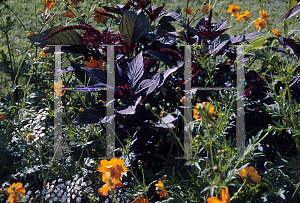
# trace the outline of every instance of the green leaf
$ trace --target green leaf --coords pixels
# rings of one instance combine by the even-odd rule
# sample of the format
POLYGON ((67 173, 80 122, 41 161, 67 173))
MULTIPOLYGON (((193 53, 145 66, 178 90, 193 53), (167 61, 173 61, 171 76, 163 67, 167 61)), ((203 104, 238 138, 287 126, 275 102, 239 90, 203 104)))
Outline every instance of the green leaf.
POLYGON ((275 39, 276 41, 276 38, 275 37, 267 36, 261 36, 256 38, 251 42, 250 43, 247 47, 246 45, 246 48, 244 50, 244 54, 248 51, 250 50, 259 48, 264 47, 264 44, 265 40, 268 40, 271 45, 275 39))
POLYGON ((125 34, 124 38, 127 43, 131 46, 136 42, 144 35, 148 33, 148 30, 150 26, 150 24, 147 18, 141 10, 137 10, 139 11, 126 11, 123 15, 120 25, 119 29, 121 34, 125 34))

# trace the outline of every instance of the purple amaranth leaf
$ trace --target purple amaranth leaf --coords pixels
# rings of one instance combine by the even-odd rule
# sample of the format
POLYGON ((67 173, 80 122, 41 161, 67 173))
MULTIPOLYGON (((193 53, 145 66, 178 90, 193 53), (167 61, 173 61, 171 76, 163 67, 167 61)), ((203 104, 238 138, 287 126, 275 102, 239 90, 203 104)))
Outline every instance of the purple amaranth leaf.
POLYGON ((299 12, 300 12, 300 5, 297 5, 295 6, 284 14, 283 17, 278 21, 284 21, 290 18, 299 12))
POLYGON ((91 124, 92 123, 105 123, 111 120, 115 115, 109 116, 111 117, 106 116, 106 109, 107 107, 100 104, 94 104, 90 106, 86 109, 86 110, 77 116, 72 122, 73 123, 91 124))
POLYGON ((246 41, 253 38, 257 37, 263 34, 263 32, 260 32, 256 33, 252 33, 246 34, 239 36, 231 37, 230 39, 222 41, 221 44, 217 45, 217 46, 215 45, 213 50, 209 50, 210 54, 215 54, 222 50, 223 49, 228 48, 230 44, 231 45, 237 44, 241 42, 246 41))
POLYGON ((136 89, 134 94, 136 94, 144 90, 146 90, 146 95, 147 95, 153 92, 153 91, 161 86, 169 75, 174 72, 178 70, 179 67, 175 67, 175 68, 170 69, 160 72, 156 74, 150 79, 146 79, 140 82, 137 88, 136 89))
POLYGON ((167 14, 161 18, 158 24, 159 25, 173 21, 182 21, 183 19, 179 14, 172 12, 171 12, 167 14))
POLYGON ((131 84, 132 89, 134 89, 137 84, 138 84, 144 73, 144 69, 143 60, 142 52, 136 56, 132 61, 130 64, 129 68, 127 69, 126 73, 128 77, 128 83, 131 84))
POLYGON ((151 56, 160 61, 165 63, 166 64, 170 67, 172 66, 172 63, 170 59, 165 55, 159 52, 151 50, 147 50, 146 53, 147 53, 151 56))
POLYGON ((136 112, 136 108, 139 103, 141 102, 142 98, 142 96, 139 96, 133 104, 129 105, 122 106, 117 108, 116 111, 117 113, 124 114, 134 114, 136 112))
POLYGON ((195 26, 195 30, 200 31, 204 30, 205 26, 204 28, 205 21, 208 21, 208 18, 204 17, 198 22, 199 23, 195 26))

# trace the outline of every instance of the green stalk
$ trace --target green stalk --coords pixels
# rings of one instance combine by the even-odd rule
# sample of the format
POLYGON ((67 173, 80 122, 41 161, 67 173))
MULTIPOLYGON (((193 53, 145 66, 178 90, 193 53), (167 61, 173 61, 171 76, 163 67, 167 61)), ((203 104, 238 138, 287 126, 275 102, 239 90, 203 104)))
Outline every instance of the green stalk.
POLYGON ((230 200, 231 202, 233 200, 240 191, 247 181, 245 180, 242 185, 239 189, 230 200))

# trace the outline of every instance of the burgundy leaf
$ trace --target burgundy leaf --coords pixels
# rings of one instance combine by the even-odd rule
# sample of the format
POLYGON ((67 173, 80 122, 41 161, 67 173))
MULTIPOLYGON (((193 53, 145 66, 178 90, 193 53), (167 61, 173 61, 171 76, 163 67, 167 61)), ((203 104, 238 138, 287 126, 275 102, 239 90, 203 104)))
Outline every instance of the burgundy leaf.
POLYGON ((159 52, 151 50, 147 50, 146 53, 147 53, 151 56, 160 61, 165 63, 166 64, 170 67, 172 66, 172 64, 171 60, 168 58, 169 57, 159 52))
POLYGON ((141 81, 139 85, 135 91, 135 95, 136 94, 146 89, 147 89, 146 94, 147 95, 153 92, 153 91, 161 86, 169 75, 177 70, 180 67, 177 67, 170 69, 160 72, 156 74, 150 79, 146 79, 142 81, 141 81))
POLYGON ((167 14, 161 18, 158 24, 158 25, 166 23, 173 21, 181 21, 184 19, 180 17, 180 15, 174 12, 171 12, 167 14))
POLYGON ((102 105, 98 104, 94 104, 90 106, 83 112, 72 121, 72 123, 80 123, 84 124, 99 123, 105 123, 111 120, 115 115, 109 116, 111 117, 106 116, 106 107, 102 105))
POLYGON ((133 102, 135 103, 131 105, 127 105, 119 107, 118 107, 116 111, 118 112, 116 113, 125 114, 134 114, 135 112, 135 110, 137 106, 141 101, 142 100, 142 96, 140 96, 136 99, 137 100, 133 102))
POLYGON ((295 6, 284 14, 282 18, 281 17, 280 21, 284 21, 290 18, 299 12, 300 12, 300 6, 298 5, 295 6))
POLYGON ((142 77, 144 73, 143 59, 142 52, 136 56, 132 61, 129 67, 126 72, 128 77, 128 81, 132 88, 135 88, 136 85, 142 77))

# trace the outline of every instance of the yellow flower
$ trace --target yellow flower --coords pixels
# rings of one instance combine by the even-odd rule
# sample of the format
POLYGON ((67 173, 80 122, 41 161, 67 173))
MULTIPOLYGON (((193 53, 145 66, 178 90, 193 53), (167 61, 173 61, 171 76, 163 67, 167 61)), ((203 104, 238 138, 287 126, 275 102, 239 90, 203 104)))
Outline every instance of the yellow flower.
POLYGON ((201 13, 205 14, 206 12, 212 8, 213 7, 209 7, 209 4, 207 4, 202 8, 201 13))
POLYGON ((39 52, 39 55, 42 55, 43 58, 45 58, 47 53, 49 53, 50 47, 45 47, 42 49, 43 50, 39 52))
POLYGON ((45 4, 45 8, 48 8, 49 9, 54 6, 55 2, 55 0, 46 0, 45 4))
POLYGON ((20 198, 25 195, 25 190, 23 186, 22 188, 22 183, 18 182, 17 183, 13 183, 12 186, 11 184, 7 192, 11 195, 10 196, 8 200, 10 203, 14 203, 14 202, 18 203, 20 202, 20 198))
POLYGON ((7 118, 2 114, 4 113, 0 112, 0 120, 3 121, 7 118))
POLYGON ((192 14, 193 10, 187 7, 187 9, 186 7, 183 11, 184 13, 192 16, 192 14))
POLYGON ((267 22, 269 21, 267 20, 269 17, 269 16, 266 11, 262 10, 260 10, 259 13, 262 19, 263 19, 267 22))
POLYGON ((273 30, 271 30, 273 34, 274 34, 279 37, 281 36, 281 32, 277 29, 273 30))
MULTIPOLYGON (((145 196, 143 195, 139 196, 136 200, 136 197, 133 198, 135 199, 134 203, 149 203, 147 199, 143 197, 145 196)), ((128 202, 131 203, 133 202, 128 202)))
POLYGON ((232 4, 231 4, 227 10, 227 12, 231 14, 233 16, 237 16, 238 15, 240 11, 240 7, 238 5, 232 4))
POLYGON ((164 198, 168 199, 169 197, 169 195, 166 191, 164 187, 164 185, 161 179, 159 177, 159 180, 157 184, 154 185, 157 187, 156 190, 157 194, 161 195, 160 196, 160 198, 166 197, 164 198))
POLYGON ((92 58, 94 57, 91 57, 91 61, 92 63, 86 61, 85 60, 86 68, 97 68, 103 70, 104 70, 104 68, 103 63, 104 63, 103 59, 101 59, 97 61, 92 58))
POLYGON ((105 177, 107 178, 103 179, 104 180, 102 181, 107 183, 101 188, 103 189, 98 190, 98 194, 101 196, 103 196, 107 194, 108 191, 110 194, 109 190, 112 189, 116 190, 116 187, 123 187, 123 185, 121 181, 117 179, 114 179, 110 177, 105 177))
POLYGON ((241 180, 245 181, 245 178, 247 182, 245 182, 250 184, 250 186, 253 186, 252 182, 254 182, 260 184, 261 182, 261 178, 258 174, 258 173, 253 166, 248 167, 248 166, 244 168, 237 174, 243 179, 241 180))
POLYGON ((66 87, 60 82, 55 82, 54 87, 55 92, 56 96, 63 96, 64 95, 66 90, 62 90, 59 92, 60 89, 64 87, 66 87))
POLYGON ((225 186, 225 189, 222 189, 221 194, 221 200, 216 197, 210 197, 207 199, 207 203, 230 203, 230 197, 228 192, 228 188, 229 187, 225 186))
POLYGON ((267 25, 267 21, 265 19, 259 18, 260 19, 256 19, 254 23, 254 25, 257 30, 261 30, 265 28, 267 25))
POLYGON ((105 13, 105 10, 99 9, 101 10, 96 9, 93 14, 94 16, 93 20, 97 22, 97 23, 101 23, 105 18, 105 15, 102 14, 105 13))
POLYGON ((249 16, 251 15, 250 11, 246 10, 245 12, 241 12, 241 13, 239 16, 238 14, 236 20, 240 20, 240 21, 244 19, 245 21, 249 21, 250 20, 249 16))
MULTIPOLYGON (((214 113, 214 106, 210 106, 209 110, 208 111, 210 120, 211 118, 215 119, 215 117, 213 117, 217 114, 214 113)), ((204 108, 205 105, 205 107, 209 106, 209 102, 205 102, 201 103, 196 104, 196 106, 194 107, 199 108, 204 108)), ((199 116, 199 112, 195 109, 193 111, 193 118, 196 119, 203 119, 203 117, 201 116, 199 116)))
POLYGON ((98 167, 98 171, 103 173, 102 177, 103 181, 109 177, 113 178, 114 179, 121 179, 122 175, 123 172, 124 174, 127 170, 127 169, 124 165, 124 164, 123 160, 115 158, 112 158, 110 161, 110 162, 106 160, 102 160, 101 159, 100 164, 98 167))

